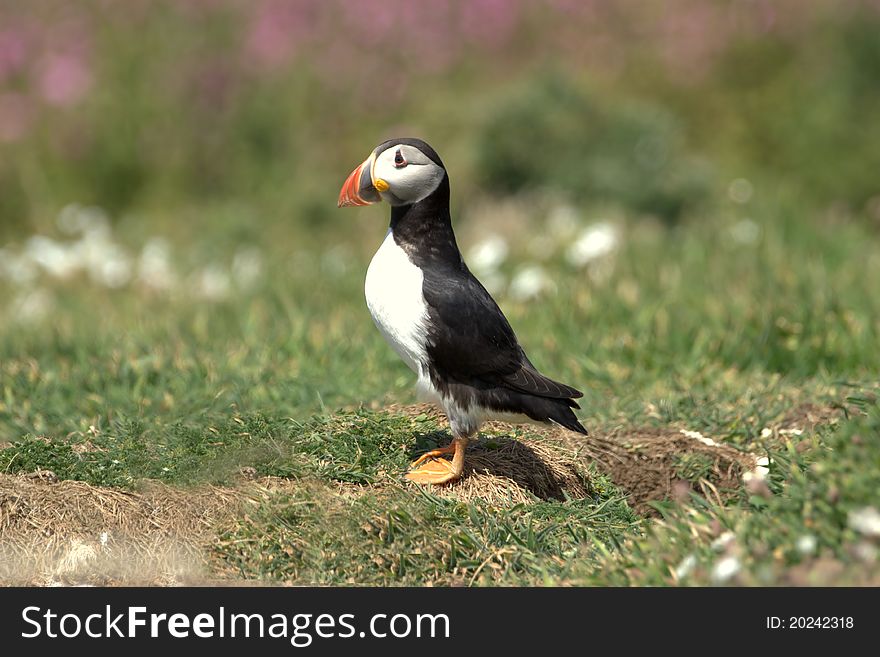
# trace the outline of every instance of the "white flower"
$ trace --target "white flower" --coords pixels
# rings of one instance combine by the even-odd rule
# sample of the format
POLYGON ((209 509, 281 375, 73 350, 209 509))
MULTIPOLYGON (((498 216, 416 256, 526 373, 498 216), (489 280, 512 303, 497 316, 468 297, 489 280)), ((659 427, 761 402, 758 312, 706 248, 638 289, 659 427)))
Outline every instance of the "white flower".
POLYGON ((93 280, 110 288, 120 288, 127 284, 132 278, 132 262, 128 255, 118 245, 110 243, 106 246, 100 260, 91 262, 89 266, 90 275, 93 280))
POLYGON ((218 265, 210 265, 197 272, 194 277, 195 283, 195 291, 201 296, 210 300, 220 300, 228 297, 231 289, 231 281, 229 273, 224 269, 218 265))
POLYGON ((763 456, 757 458, 755 462, 756 466, 754 473, 762 479, 766 478, 769 474, 769 467, 772 461, 769 457, 763 456))
POLYGON ((804 534, 799 537, 796 542, 796 547, 799 552, 804 555, 810 555, 814 553, 817 547, 817 538, 811 534, 804 534))
POLYGON ((577 239, 568 249, 567 258, 570 264, 580 267, 611 253, 616 249, 619 241, 619 234, 615 226, 607 222, 600 222, 587 227, 581 232, 577 239))
POLYGON ((753 470, 744 472, 742 477, 743 481, 747 483, 753 480, 758 480, 762 481, 767 479, 770 471, 769 467, 773 460, 765 456, 755 458, 755 467, 753 470))
POLYGON ((88 235, 92 237, 105 236, 110 232, 110 225, 105 211, 98 207, 83 207, 78 204, 69 204, 62 209, 57 218, 58 227, 68 235, 88 235))
POLYGON ((531 299, 548 290, 555 289, 555 285, 546 273, 543 268, 537 265, 529 265, 519 270, 515 275, 508 290, 511 297, 521 301, 531 299))
POLYGON ((22 284, 32 282, 40 269, 53 277, 63 279, 85 270, 94 282, 116 288, 126 285, 131 279, 133 266, 129 255, 123 247, 112 241, 106 215, 98 208, 81 209, 77 206, 68 206, 59 216, 59 224, 65 232, 81 233, 81 237, 75 242, 60 242, 43 235, 34 235, 27 240, 21 254, 17 256, 5 250, 0 255, 0 275, 22 284))
POLYGON ((237 285, 244 289, 252 288, 262 276, 263 268, 263 261, 261 253, 259 249, 255 247, 244 247, 237 250, 233 258, 232 271, 232 275, 237 285))
POLYGON ((77 268, 86 269, 90 277, 96 283, 115 288, 122 287, 130 281, 132 274, 133 267, 130 256, 121 246, 112 241, 108 232, 101 230, 88 230, 80 240, 69 246, 69 250, 77 268))
POLYGON ((733 532, 727 531, 722 534, 712 542, 712 549, 720 552, 722 550, 732 543, 736 537, 733 532))
POLYGON ((761 228, 753 219, 746 218, 733 225, 729 230, 731 239, 738 244, 747 245, 755 243, 759 239, 761 232, 761 228))
POLYGON ((509 251, 507 242, 503 237, 496 235, 492 235, 473 246, 468 253, 468 264, 479 274, 486 274, 494 272, 507 258, 509 251))
POLYGON ((718 551, 722 550, 732 543, 735 538, 734 532, 730 531, 726 531, 713 541, 711 545, 712 549, 718 551))
POLYGON ((880 512, 875 508, 870 506, 851 511, 848 515, 848 524, 850 528, 866 536, 873 537, 880 537, 880 512))
POLYGON ((752 184, 746 179, 740 178, 732 181, 728 188, 728 195, 731 200, 739 204, 745 204, 751 199, 754 191, 752 184))
POLYGON ((52 276, 59 278, 66 278, 79 268, 79 262, 72 250, 66 245, 44 236, 38 235, 29 238, 25 245, 25 256, 31 260, 52 276))
POLYGON ((860 541, 853 546, 853 551, 856 557, 865 563, 872 564, 876 562, 878 557, 878 550, 876 546, 867 541, 860 541))
POLYGON ((696 439, 698 441, 708 446, 719 446, 719 444, 710 438, 703 436, 700 432, 681 429, 680 433, 690 438, 696 439))
POLYGON ((697 564, 697 559, 695 555, 691 553, 684 558, 674 571, 676 579, 681 580, 688 576, 693 570, 697 564))
POLYGON ((711 576, 712 581, 717 584, 723 583, 729 580, 737 574, 741 569, 740 561, 734 556, 726 556, 718 561, 714 567, 711 576))
POLYGON ((145 284, 156 289, 167 289, 173 286, 175 279, 170 260, 170 248, 166 240, 156 237, 148 240, 142 249, 139 260, 138 269, 138 279, 145 284))

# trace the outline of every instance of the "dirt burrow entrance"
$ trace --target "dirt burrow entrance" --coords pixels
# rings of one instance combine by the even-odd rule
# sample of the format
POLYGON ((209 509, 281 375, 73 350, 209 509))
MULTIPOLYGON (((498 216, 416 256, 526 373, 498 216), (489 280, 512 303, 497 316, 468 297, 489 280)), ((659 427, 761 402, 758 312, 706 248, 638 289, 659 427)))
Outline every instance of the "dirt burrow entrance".
POLYGON ((697 493, 723 503, 737 495, 741 489, 743 473, 755 469, 757 465, 755 456, 715 442, 699 433, 685 430, 642 429, 638 430, 619 430, 604 436, 598 436, 589 441, 585 449, 599 470, 605 474, 625 493, 630 504, 639 514, 647 516, 660 515, 652 503, 670 500, 686 502, 692 493, 697 493))

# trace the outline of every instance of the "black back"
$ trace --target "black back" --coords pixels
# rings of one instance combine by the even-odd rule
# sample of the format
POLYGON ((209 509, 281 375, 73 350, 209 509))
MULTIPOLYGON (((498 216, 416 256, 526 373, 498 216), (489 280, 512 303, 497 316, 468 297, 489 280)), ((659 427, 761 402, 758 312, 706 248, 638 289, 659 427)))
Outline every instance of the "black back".
MULTIPOLYGON (((553 420, 573 430, 586 433, 570 409, 579 407, 572 399, 583 396, 578 390, 552 380, 539 373, 527 358, 506 318, 490 294, 468 269, 462 258, 454 236, 449 209, 450 187, 448 173, 432 194, 415 204, 392 207, 390 227, 395 241, 424 274, 423 292, 428 308, 430 324, 427 349, 430 361, 427 365, 434 384, 442 392, 455 395, 465 408, 474 403, 499 411, 521 413, 540 420, 553 420)), ((418 139, 394 139, 377 147, 377 153, 399 142, 417 146, 431 159, 442 166, 440 159, 430 146, 418 139)))

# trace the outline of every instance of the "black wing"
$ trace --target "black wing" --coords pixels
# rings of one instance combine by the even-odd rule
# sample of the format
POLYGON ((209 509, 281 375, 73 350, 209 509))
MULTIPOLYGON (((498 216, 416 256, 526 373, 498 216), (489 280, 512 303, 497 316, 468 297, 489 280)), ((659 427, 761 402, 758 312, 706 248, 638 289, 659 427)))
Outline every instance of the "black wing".
POLYGON ((449 380, 479 387, 500 387, 551 399, 567 399, 583 397, 580 391, 547 378, 535 369, 520 346, 512 329, 497 304, 485 288, 462 264, 461 268, 424 269, 423 291, 432 325, 428 348, 429 356, 439 375, 449 380))

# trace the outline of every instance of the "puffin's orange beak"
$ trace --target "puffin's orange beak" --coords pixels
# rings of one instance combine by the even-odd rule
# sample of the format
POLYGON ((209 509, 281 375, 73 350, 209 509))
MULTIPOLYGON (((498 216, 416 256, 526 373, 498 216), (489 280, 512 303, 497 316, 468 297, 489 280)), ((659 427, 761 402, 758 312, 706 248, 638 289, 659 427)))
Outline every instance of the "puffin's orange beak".
POLYGON ((382 200, 380 195, 373 183, 372 176, 372 167, 375 155, 371 155, 368 159, 356 168, 347 178, 340 192, 338 200, 338 207, 357 206, 362 206, 376 203, 382 200))

